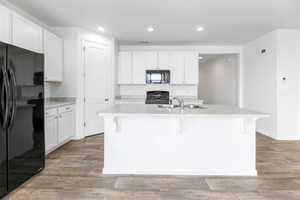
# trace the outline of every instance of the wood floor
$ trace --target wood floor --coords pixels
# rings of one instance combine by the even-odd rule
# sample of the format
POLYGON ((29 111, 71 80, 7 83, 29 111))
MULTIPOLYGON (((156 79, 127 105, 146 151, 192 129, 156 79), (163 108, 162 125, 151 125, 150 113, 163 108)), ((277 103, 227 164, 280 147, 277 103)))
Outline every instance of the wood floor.
POLYGON ((300 200, 300 142, 294 142, 276 141, 261 135, 257 135, 257 166, 259 177, 212 177, 178 176, 108 176, 102 174, 103 158, 103 135, 90 137, 81 141, 72 141, 48 156, 46 162, 46 169, 40 174, 33 178, 5 199, 16 200, 90 200, 94 199, 101 200, 201 200, 292 200, 300 200))

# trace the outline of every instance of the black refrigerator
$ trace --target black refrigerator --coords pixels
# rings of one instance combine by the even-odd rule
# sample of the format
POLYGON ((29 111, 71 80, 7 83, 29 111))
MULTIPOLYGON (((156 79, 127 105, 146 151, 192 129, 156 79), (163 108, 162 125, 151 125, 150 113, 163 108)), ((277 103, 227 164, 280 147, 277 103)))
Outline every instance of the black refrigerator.
POLYGON ((15 189, 27 180, 39 172, 44 168, 45 162, 44 127, 44 57, 43 55, 0 42, 0 199, 8 193, 15 189))

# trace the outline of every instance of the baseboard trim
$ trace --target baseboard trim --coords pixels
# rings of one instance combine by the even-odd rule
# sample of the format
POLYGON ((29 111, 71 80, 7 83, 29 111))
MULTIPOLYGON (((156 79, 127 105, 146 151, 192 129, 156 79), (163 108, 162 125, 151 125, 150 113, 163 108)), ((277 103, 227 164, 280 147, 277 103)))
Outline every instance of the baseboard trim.
POLYGON ((206 176, 257 176, 257 170, 227 170, 229 171, 223 170, 195 170, 184 171, 160 170, 149 170, 129 169, 115 169, 103 168, 103 174, 112 175, 185 175, 206 176))

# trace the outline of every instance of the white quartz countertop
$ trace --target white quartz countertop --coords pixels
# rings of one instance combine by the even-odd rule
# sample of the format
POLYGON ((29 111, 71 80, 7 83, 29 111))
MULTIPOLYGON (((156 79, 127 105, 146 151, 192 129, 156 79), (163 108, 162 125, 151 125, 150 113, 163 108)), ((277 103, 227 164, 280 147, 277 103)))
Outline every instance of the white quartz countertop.
POLYGON ((222 116, 231 117, 254 117, 258 118, 265 117, 269 116, 266 114, 257 112, 230 106, 218 105, 212 105, 208 104, 202 106, 206 109, 190 109, 186 108, 182 110, 181 108, 170 109, 164 108, 160 108, 156 105, 134 104, 121 104, 119 105, 115 105, 103 111, 99 112, 99 116, 135 116, 133 115, 142 116, 188 116, 211 117, 218 117, 222 116))

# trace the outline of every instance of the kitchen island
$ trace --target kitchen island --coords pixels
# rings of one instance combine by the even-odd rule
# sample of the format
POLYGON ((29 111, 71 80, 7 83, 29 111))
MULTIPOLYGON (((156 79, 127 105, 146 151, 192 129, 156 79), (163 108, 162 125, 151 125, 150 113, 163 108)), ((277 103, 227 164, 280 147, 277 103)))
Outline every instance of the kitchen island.
POLYGON ((267 117, 267 115, 239 108, 219 105, 205 105, 201 108, 196 109, 184 108, 161 108, 156 105, 115 105, 106 110, 99 113, 99 116, 104 118, 105 141, 103 174, 147 174, 170 175, 209 175, 232 176, 256 176, 256 120, 260 118, 267 117))

